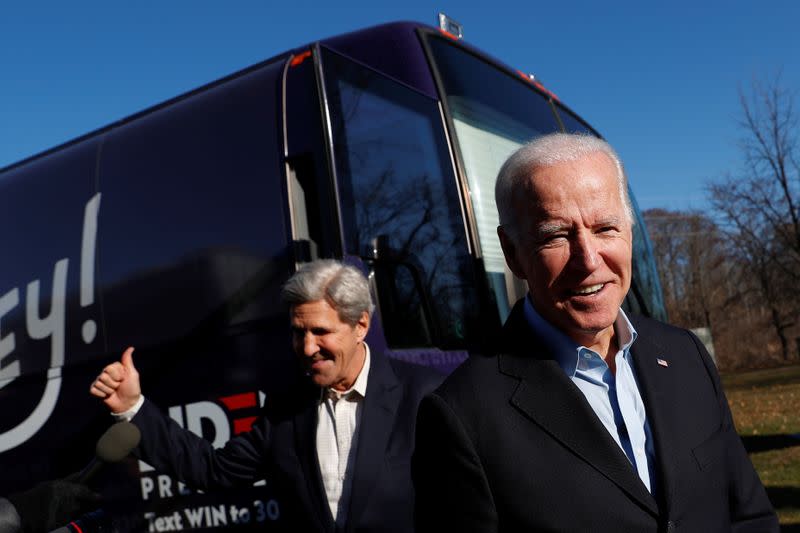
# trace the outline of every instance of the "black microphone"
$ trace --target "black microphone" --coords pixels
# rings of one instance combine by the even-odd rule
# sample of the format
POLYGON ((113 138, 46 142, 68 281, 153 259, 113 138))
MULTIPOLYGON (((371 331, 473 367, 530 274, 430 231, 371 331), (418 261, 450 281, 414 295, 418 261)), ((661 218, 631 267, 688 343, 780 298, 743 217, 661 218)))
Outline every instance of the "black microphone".
MULTIPOLYGON (((139 443, 141 436, 139 429, 133 424, 126 421, 116 423, 106 430, 96 443, 95 458, 71 480, 73 489, 66 487, 62 490, 70 490, 74 491, 79 488, 89 491, 86 487, 88 483, 104 465, 120 462, 127 457, 130 453, 139 443)), ((112 531, 111 517, 101 509, 97 509, 51 532, 52 533, 106 533, 112 531)))
POLYGON ((65 525, 51 531, 50 533, 109 533, 115 530, 113 526, 113 522, 109 516, 101 509, 88 513, 77 519, 72 521, 65 525))
POLYGON ((139 443, 141 436, 138 426, 126 421, 114 423, 100 438, 96 445, 95 458, 77 475, 76 483, 87 484, 105 464, 116 463, 126 458, 139 443))

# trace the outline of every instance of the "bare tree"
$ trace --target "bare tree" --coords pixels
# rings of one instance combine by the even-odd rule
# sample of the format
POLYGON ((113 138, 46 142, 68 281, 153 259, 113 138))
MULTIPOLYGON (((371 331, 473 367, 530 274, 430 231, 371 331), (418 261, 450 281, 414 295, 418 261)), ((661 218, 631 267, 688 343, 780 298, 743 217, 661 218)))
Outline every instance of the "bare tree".
POLYGON ((662 209, 651 209, 644 213, 661 279, 666 309, 672 322, 687 328, 707 327, 713 330, 715 339, 718 335, 718 319, 728 300, 725 270, 729 267, 723 241, 718 227, 710 218, 700 212, 688 211, 673 211, 662 209))
POLYGON ((754 81, 749 92, 740 91, 743 170, 709 185, 711 201, 727 233, 731 251, 748 279, 739 289, 741 293, 756 290, 759 294, 758 303, 769 318, 769 323, 779 341, 781 354, 785 360, 790 357, 790 333, 795 326, 800 284, 800 167, 800 146, 798 142, 798 117, 795 107, 795 93, 782 87, 780 75, 768 82, 754 81))
POLYGON ((665 295, 665 306, 672 321, 686 327, 712 327, 712 301, 720 300, 716 295, 725 289, 723 271, 727 259, 719 229, 711 219, 702 213, 691 211, 673 211, 662 209, 652 209, 645 212, 644 216, 650 233, 665 295))
POLYGON ((743 253, 741 243, 736 243, 707 214, 691 211, 673 211, 662 209, 651 209, 644 213, 662 283, 665 303, 671 322, 687 328, 705 327, 711 329, 718 366, 728 369, 762 366, 766 364, 773 364, 778 353, 782 354, 782 346, 773 332, 772 319, 764 294, 767 289, 773 300, 779 297, 776 291, 785 290, 784 285, 773 283, 763 286, 752 270, 765 267, 751 260, 753 253, 743 253))

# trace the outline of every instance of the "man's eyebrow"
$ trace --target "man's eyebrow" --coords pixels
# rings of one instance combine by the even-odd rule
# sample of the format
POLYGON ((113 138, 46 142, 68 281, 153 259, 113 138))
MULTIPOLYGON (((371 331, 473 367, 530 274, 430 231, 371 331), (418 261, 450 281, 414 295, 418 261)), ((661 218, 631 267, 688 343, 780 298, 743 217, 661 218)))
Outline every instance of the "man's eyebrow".
POLYGON ((597 221, 595 225, 600 227, 607 226, 618 226, 621 224, 622 218, 615 216, 608 216, 597 221))
POLYGON ((533 228, 533 232, 537 235, 547 235, 570 229, 570 225, 562 222, 545 222, 535 225, 533 228))

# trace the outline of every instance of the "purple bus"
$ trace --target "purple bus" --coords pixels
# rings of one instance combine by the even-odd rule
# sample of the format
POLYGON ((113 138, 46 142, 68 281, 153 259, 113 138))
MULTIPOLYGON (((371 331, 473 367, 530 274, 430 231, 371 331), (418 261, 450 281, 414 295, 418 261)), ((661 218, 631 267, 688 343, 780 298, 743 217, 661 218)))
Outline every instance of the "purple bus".
MULTIPOLYGON (((494 180, 500 165, 517 146, 538 135, 555 131, 598 133, 538 82, 461 41, 453 24, 442 29, 401 21, 330 38, 289 51, 40 154, 0 170, 0 224, 5 227, 0 278, 0 495, 77 471, 92 458, 95 441, 109 424, 109 414, 87 391, 94 376, 128 346, 134 344, 146 394, 182 425, 219 445, 250 426, 266 396, 287 387, 294 365, 286 311, 279 302, 280 286, 301 262, 322 257, 343 258, 368 273, 377 306, 369 343, 393 356, 449 371, 470 355, 487 351, 513 303, 527 288, 507 270, 496 234, 494 180)), ((280 497, 266 480, 249 489, 201 494, 131 458, 103 470, 96 481, 114 515, 126 517, 141 530, 280 528, 280 497)), ((636 199, 633 286, 625 307, 636 312, 664 319, 661 289, 636 199)))

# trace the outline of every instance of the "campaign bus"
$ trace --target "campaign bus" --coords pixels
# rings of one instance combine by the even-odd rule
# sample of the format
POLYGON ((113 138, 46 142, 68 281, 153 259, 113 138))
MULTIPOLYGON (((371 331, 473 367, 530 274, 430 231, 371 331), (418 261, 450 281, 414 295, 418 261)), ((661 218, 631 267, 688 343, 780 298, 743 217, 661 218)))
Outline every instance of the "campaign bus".
MULTIPOLYGON (((99 371, 133 344, 145 394, 183 426, 219 446, 250 427, 266 397, 286 387, 295 365, 287 314, 279 296, 282 283, 303 263, 316 258, 339 258, 360 268, 369 278, 377 307, 367 342, 390 356, 435 367, 446 374, 471 355, 487 352, 513 304, 527 289, 506 267, 498 239, 494 184, 499 166, 521 144, 541 134, 558 131, 600 134, 536 80, 462 41, 457 24, 443 18, 440 29, 409 21, 387 24, 321 40, 291 50, 0 170, 0 223, 4 228, 0 291, 0 495, 77 472, 93 458, 95 441, 112 422, 105 406, 87 391, 99 371)), ((140 531, 279 528, 281 499, 267 479, 242 490, 200 493, 132 458, 104 468, 93 481, 114 517, 126 516, 140 531)), ((631 311, 664 319, 661 290, 643 220, 631 194, 635 211, 633 285, 624 307, 631 311)))

